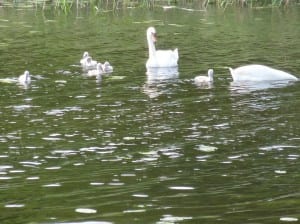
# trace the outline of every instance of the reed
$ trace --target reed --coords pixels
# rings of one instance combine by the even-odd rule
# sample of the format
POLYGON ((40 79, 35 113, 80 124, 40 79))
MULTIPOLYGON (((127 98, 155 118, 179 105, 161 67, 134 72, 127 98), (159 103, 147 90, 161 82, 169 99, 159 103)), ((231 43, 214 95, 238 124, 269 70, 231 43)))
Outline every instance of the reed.
POLYGON ((277 7, 290 5, 295 4, 299 4, 300 2, 300 1, 296 0, 214 0, 210 0, 212 1, 217 5, 220 7, 224 8, 230 6, 249 7, 265 7, 270 6, 277 7))
POLYGON ((224 8, 231 7, 265 7, 270 6, 274 7, 287 6, 296 4, 300 4, 300 0, 18 0, 20 1, 12 0, 0 0, 0 6, 7 7, 33 7, 45 9, 48 8, 53 8, 56 10, 60 10, 66 13, 70 12, 74 8, 78 9, 87 7, 94 8, 98 10, 114 10, 122 8, 135 7, 153 8, 157 6, 166 5, 170 5, 186 7, 194 4, 202 7, 206 7, 209 5, 214 5, 218 7, 224 8))

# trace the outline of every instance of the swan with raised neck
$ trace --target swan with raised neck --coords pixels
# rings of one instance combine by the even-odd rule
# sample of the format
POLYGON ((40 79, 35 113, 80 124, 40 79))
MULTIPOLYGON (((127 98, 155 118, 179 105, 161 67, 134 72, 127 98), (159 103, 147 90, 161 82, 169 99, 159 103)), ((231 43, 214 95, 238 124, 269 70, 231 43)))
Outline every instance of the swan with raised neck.
POLYGON ((213 69, 209 69, 207 73, 207 76, 196 76, 194 79, 195 83, 212 83, 213 81, 213 77, 214 73, 213 69))
POLYGON ((146 34, 148 46, 148 53, 149 51, 148 59, 146 63, 146 67, 174 67, 178 66, 178 59, 179 57, 177 48, 173 50, 156 50, 155 43, 157 40, 156 31, 154 27, 149 27, 147 30, 146 34))

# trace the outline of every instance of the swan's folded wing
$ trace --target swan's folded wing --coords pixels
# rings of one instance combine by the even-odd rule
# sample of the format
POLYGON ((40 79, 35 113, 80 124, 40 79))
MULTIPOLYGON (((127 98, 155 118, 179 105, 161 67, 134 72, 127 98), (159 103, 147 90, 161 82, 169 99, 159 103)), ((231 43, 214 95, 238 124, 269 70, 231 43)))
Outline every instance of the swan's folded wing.
POLYGON ((176 60, 178 61, 179 58, 178 49, 177 47, 176 49, 174 49, 173 53, 176 60))
POLYGON ((157 50, 155 54, 155 58, 160 68, 161 67, 170 67, 177 66, 178 56, 178 51, 168 50, 157 50))

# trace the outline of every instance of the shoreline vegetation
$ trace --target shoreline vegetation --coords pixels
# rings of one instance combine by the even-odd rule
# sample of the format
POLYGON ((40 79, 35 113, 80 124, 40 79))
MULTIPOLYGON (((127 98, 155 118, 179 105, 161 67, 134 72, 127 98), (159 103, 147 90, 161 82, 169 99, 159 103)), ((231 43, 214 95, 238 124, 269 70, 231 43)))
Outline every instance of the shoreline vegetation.
POLYGON ((297 5, 300 5, 300 0, 28 0, 0 0, 0 8, 38 8, 43 10, 48 9, 53 9, 65 12, 66 13, 70 12, 72 9, 89 8, 93 9, 96 11, 111 10, 115 10, 127 8, 133 8, 140 7, 147 8, 151 9, 157 7, 162 7, 166 8, 177 7, 204 9, 211 5, 222 8, 233 7, 246 7, 250 8, 273 7, 285 7, 297 5))

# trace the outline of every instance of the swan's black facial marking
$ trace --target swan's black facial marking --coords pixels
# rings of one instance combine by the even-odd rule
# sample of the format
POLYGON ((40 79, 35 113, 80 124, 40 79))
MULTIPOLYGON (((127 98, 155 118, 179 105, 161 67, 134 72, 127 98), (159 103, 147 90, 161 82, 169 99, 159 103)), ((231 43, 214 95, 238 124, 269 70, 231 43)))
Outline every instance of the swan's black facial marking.
POLYGON ((150 33, 152 34, 152 38, 153 42, 156 42, 157 40, 157 34, 155 33, 150 33))

